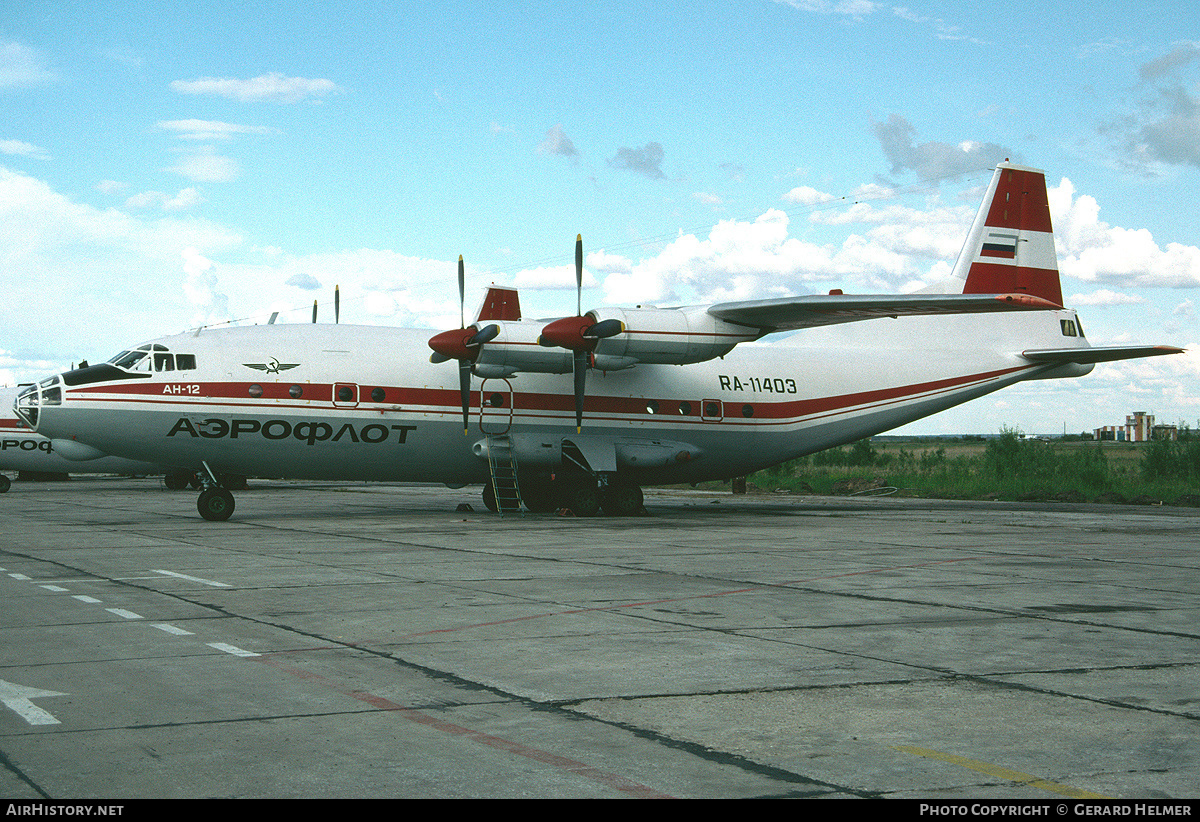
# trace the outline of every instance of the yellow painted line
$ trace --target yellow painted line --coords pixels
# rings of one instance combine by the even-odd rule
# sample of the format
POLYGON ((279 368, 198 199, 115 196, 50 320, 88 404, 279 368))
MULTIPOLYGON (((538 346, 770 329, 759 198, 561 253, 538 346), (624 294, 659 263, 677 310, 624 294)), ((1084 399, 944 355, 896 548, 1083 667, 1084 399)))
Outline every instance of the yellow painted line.
POLYGON ((1064 785, 996 765, 933 750, 910 746, 893 746, 897 750, 914 755, 938 760, 957 765, 1002 779, 1052 792, 1072 798, 1112 798, 1103 795, 1064 785))

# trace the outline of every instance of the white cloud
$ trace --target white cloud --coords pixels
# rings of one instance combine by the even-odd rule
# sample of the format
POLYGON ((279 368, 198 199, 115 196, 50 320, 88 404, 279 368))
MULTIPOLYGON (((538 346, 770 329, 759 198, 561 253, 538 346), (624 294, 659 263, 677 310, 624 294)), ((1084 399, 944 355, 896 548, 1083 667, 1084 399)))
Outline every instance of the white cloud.
POLYGON ((164 211, 180 211, 187 210, 203 202, 203 198, 195 188, 190 187, 182 189, 173 197, 157 191, 147 191, 128 198, 125 206, 132 209, 153 208, 158 208, 164 211))
POLYGON ((1180 288, 1200 286, 1200 248, 1173 242, 1161 249, 1147 229, 1128 229, 1112 226, 1098 219, 1100 206, 1092 196, 1084 195, 1076 196, 1074 186, 1064 177, 1058 185, 1048 188, 1061 274, 1088 282, 1109 281, 1131 286, 1180 288))
POLYGON ((14 41, 2 41, 0 45, 0 89, 43 85, 58 80, 57 75, 45 66, 45 60, 39 51, 14 41))
POLYGON ((872 13, 882 7, 882 4, 865 0, 776 0, 776 2, 791 6, 801 11, 826 14, 837 14, 860 18, 872 13))
POLYGON ((1109 306, 1141 304, 1146 302, 1144 298, 1134 295, 1115 292, 1107 289, 1102 289, 1088 293, 1073 294, 1067 301, 1067 305, 1109 306))
POLYGON ((237 179, 241 171, 240 166, 235 160, 218 154, 209 146, 201 151, 182 157, 177 165, 168 170, 197 182, 229 182, 237 179))
POLYGON ((27 142, 16 140, 0 140, 0 153, 17 156, 22 156, 34 159, 50 159, 49 152, 40 147, 27 142))
POLYGON ((142 219, 117 209, 100 209, 70 200, 35 178, 0 167, 0 226, 6 241, 0 245, 0 269, 5 271, 8 297, 0 306, 0 349, 22 352, 29 362, 14 369, 24 381, 45 374, 47 361, 61 369, 80 359, 105 359, 130 342, 180 330, 187 324, 187 307, 181 305, 183 274, 179 262, 182 251, 190 246, 206 256, 236 248, 243 242, 236 233, 210 222, 193 218, 142 219))
POLYGON ((588 252, 586 256, 586 266, 604 273, 629 272, 632 268, 632 262, 629 258, 619 255, 611 254, 602 249, 595 251, 588 252))
POLYGON ((793 189, 783 195, 782 199, 787 202, 802 205, 813 205, 842 199, 808 186, 800 186, 793 189))
POLYGON ((273 128, 194 119, 159 121, 155 127, 160 130, 174 132, 182 139, 200 141, 223 141, 232 139, 236 135, 244 134, 275 135, 280 132, 273 128))
MULTIPOLYGON (((511 277, 511 285, 520 288, 543 289, 567 289, 574 290, 576 286, 576 271, 573 263, 567 265, 548 267, 540 267, 522 270, 511 277)), ((598 281, 585 265, 583 272, 583 288, 594 287, 598 281)))
POLYGON ((271 102, 288 104, 320 99, 343 90, 330 80, 289 77, 277 72, 273 72, 248 79, 204 77, 193 80, 177 80, 170 84, 173 90, 182 94, 219 96, 244 102, 271 102))

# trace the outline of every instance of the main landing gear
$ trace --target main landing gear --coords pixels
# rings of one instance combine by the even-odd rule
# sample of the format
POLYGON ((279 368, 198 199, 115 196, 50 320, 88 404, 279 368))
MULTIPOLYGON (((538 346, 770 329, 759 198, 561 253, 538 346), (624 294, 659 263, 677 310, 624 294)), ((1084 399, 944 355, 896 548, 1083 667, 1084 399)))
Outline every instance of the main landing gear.
POLYGON ((521 498, 503 488, 499 495, 491 482, 486 483, 483 490, 484 505, 492 512, 516 512, 522 503, 531 513, 544 513, 565 510, 578 517, 592 517, 602 513, 611 516, 627 517, 642 514, 644 497, 641 487, 630 481, 613 477, 599 479, 590 474, 570 473, 556 476, 521 476, 519 487, 521 498))

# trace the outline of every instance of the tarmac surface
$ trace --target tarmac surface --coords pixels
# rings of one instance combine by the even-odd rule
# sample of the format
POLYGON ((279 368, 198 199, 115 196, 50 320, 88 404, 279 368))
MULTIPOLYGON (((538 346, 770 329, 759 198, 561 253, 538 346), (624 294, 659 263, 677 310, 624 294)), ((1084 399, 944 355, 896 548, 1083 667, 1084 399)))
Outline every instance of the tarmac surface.
POLYGON ((1174 508, 647 492, 646 516, 623 519, 488 514, 477 491, 375 484, 259 482, 240 493, 230 522, 207 523, 195 511, 195 492, 166 492, 158 479, 78 478, 60 483, 16 483, 0 500, 0 794, 10 800, 227 797, 892 798, 1067 801, 1098 796, 1162 800, 1200 795, 1200 510, 1174 508))

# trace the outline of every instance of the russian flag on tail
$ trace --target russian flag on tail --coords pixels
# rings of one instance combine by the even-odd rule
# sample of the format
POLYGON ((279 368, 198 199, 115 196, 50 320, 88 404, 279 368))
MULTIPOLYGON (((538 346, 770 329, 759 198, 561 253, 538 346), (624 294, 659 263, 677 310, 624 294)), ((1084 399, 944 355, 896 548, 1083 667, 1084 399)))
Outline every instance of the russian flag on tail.
POLYGON ((955 274, 965 281, 963 293, 1026 293, 1063 305, 1062 295, 1044 172, 1003 162, 998 166, 955 268, 955 274))

